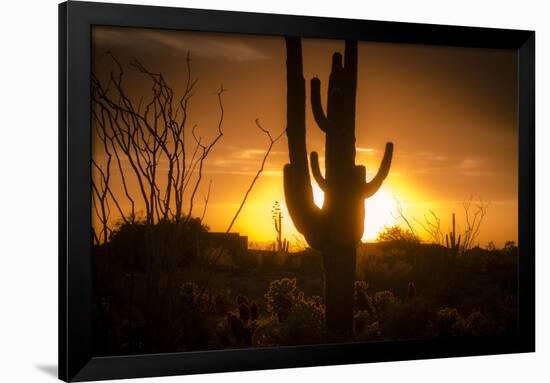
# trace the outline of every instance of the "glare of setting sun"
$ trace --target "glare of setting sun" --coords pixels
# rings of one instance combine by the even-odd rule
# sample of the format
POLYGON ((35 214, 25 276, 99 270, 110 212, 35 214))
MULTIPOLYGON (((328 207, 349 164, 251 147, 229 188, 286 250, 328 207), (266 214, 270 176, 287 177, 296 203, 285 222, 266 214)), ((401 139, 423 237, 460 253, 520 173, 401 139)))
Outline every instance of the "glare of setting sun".
MULTIPOLYGON (((390 190, 386 187, 382 187, 372 196, 365 200, 365 223, 362 241, 372 241, 376 240, 378 233, 382 231, 385 226, 391 226, 395 224, 395 219, 392 215, 396 208, 396 202, 390 190)), ((323 191, 315 184, 313 184, 314 203, 319 207, 322 207, 324 196, 323 191)))

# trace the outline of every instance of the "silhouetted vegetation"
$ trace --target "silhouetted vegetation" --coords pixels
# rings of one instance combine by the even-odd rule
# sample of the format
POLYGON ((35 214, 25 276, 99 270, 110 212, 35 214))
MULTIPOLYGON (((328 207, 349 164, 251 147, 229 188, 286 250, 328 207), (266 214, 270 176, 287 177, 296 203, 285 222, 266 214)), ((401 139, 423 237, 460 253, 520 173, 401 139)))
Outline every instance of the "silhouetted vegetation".
POLYGON ((204 162, 223 136, 224 107, 222 102, 223 86, 215 93, 220 111, 214 137, 205 143, 195 127, 188 127, 187 113, 197 80, 191 76, 190 55, 186 61, 187 76, 178 98, 160 73, 151 72, 136 60, 130 65, 152 84, 151 100, 132 100, 125 91, 123 67, 109 51, 105 55, 115 66, 107 79, 92 78, 92 121, 96 146, 102 154, 92 160, 93 258, 93 308, 94 354, 111 355, 311 344, 333 342, 490 335, 516 332, 517 325, 517 269, 518 249, 514 242, 506 242, 501 250, 492 243, 485 249, 475 245, 486 210, 486 204, 464 201, 465 224, 461 233, 457 232, 454 212, 450 232, 443 235, 440 218, 432 211, 417 223, 430 235, 431 244, 422 243, 413 221, 407 218, 398 204, 398 216, 407 226, 390 226, 380 233, 376 243, 360 243, 364 228, 364 201, 378 190, 389 173, 394 145, 388 142, 378 173, 366 183, 366 168, 355 164, 355 103, 357 80, 357 42, 345 42, 345 55, 334 53, 328 88, 326 114, 321 104, 320 79, 311 80, 311 103, 316 124, 326 134, 325 175, 320 172, 318 153, 312 151, 309 164, 305 139, 305 81, 303 77, 300 39, 287 38, 287 133, 290 162, 284 168, 285 201, 292 221, 307 243, 304 250, 292 252, 283 234, 281 205, 273 205, 272 218, 276 235, 274 246, 267 250, 249 249, 246 235, 230 232, 264 168, 272 148, 285 132, 273 137, 256 119, 256 127, 269 141, 258 168, 224 232, 212 233, 204 222, 212 181, 208 185, 201 214, 195 212, 197 192, 202 189, 204 162), (325 197, 322 209, 314 205, 309 166, 325 197))
POLYGON ((443 246, 421 243, 407 231, 388 228, 376 243, 361 244, 358 248, 353 298, 353 331, 346 333, 330 330, 326 325, 326 305, 321 253, 310 249, 287 253, 268 250, 247 250, 242 253, 232 253, 201 240, 208 230, 196 219, 185 224, 168 221, 152 225, 142 222, 120 225, 113 232, 109 242, 94 247, 94 324, 95 353, 100 355, 201 350, 228 348, 290 345, 348 341, 491 335, 516 332, 517 323, 517 247, 510 241, 501 249, 484 249, 475 247, 457 258, 443 246), (224 261, 214 264, 210 260, 220 252, 224 252, 224 261))

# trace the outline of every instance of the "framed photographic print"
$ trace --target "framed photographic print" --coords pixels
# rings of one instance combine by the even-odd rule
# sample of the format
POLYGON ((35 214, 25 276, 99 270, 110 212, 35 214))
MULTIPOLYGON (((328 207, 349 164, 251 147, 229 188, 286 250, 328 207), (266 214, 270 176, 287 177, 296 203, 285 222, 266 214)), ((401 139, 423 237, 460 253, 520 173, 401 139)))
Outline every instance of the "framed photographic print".
POLYGON ((59 198, 59 378, 74 381, 523 352, 534 352, 534 32, 527 31, 79 2, 71 1, 59 5, 59 135, 60 139, 59 198))

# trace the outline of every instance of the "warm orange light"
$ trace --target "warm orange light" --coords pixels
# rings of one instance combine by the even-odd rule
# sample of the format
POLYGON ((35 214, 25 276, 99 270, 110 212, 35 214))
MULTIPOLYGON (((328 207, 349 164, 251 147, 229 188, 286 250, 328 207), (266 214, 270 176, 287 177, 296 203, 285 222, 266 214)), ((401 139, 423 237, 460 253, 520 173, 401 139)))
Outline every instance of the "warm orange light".
MULTIPOLYGON (((298 250, 304 245, 306 241, 296 239, 302 237, 295 227, 289 215, 281 188, 282 180, 278 177, 273 177, 265 180, 250 197, 232 231, 238 232, 249 237, 253 247, 266 247, 275 240, 276 235, 271 216, 271 209, 274 201, 279 201, 283 214, 283 237, 290 240, 292 250, 298 250)), ((398 205, 400 204, 404 215, 412 221, 416 217, 422 217, 425 211, 433 207, 431 203, 420 203, 424 198, 419 199, 416 189, 409 186, 402 180, 390 179, 390 176, 381 188, 372 196, 365 200, 365 212, 364 231, 361 240, 369 242, 376 240, 379 234, 384 228, 398 224, 404 227, 404 222, 398 218, 398 205)), ((324 193, 314 181, 312 186, 314 201, 318 207, 322 207, 324 199, 324 193)), ((226 206, 216 212, 212 211, 212 216, 220 219, 222 214, 236 210, 237 205, 230 207, 226 206)), ((220 228, 212 224, 212 230, 223 230, 223 224, 220 228)), ((223 221, 230 220, 228 215, 223 221)))
MULTIPOLYGON (((363 241, 374 241, 377 237, 379 232, 383 230, 385 226, 391 226, 395 224, 395 219, 392 214, 396 208, 396 201, 389 187, 382 187, 377 193, 369 198, 365 202, 365 209, 366 211, 364 232, 362 238, 363 241)), ((313 186, 314 201, 317 206, 322 207, 324 196, 323 192, 315 183, 313 186)))
POLYGON ((388 187, 382 187, 371 197, 365 200, 365 215, 364 230, 362 240, 365 241, 374 241, 385 226, 391 226, 395 224, 395 219, 393 215, 396 209, 396 202, 392 193, 388 187))

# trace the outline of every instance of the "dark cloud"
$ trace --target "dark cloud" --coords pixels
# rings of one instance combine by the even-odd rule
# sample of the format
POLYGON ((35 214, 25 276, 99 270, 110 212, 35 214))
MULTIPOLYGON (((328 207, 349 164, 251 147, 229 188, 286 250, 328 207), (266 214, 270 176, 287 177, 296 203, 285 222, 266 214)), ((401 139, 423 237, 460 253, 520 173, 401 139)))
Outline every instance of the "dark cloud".
POLYGON ((264 60, 268 58, 266 54, 252 45, 247 43, 241 39, 226 35, 222 37, 206 33, 195 33, 157 30, 149 29, 95 27, 92 33, 92 38, 97 49, 108 49, 119 48, 131 51, 135 54, 157 52, 164 55, 177 56, 186 56, 188 52, 192 52, 194 56, 218 60, 225 60, 239 62, 264 60))

